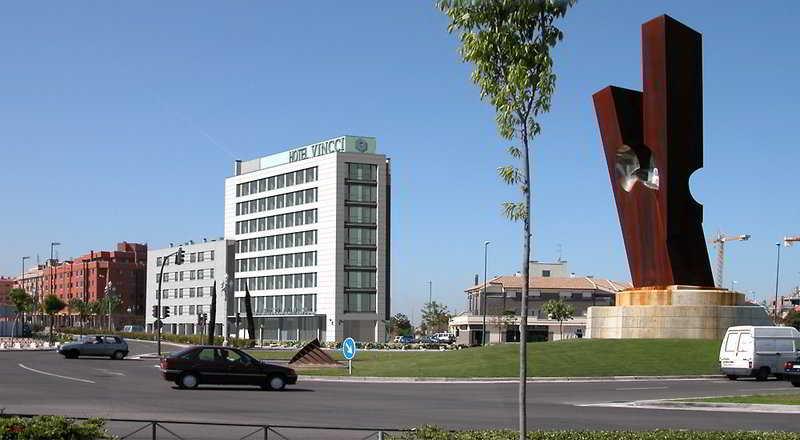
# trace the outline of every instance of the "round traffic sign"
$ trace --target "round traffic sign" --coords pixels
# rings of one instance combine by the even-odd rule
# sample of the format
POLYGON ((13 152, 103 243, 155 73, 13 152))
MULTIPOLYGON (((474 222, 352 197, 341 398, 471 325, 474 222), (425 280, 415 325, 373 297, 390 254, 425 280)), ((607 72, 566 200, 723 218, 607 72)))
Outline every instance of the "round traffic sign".
POLYGON ((346 360, 350 360, 354 358, 357 351, 356 343, 353 338, 348 337, 343 341, 342 346, 342 354, 346 360))

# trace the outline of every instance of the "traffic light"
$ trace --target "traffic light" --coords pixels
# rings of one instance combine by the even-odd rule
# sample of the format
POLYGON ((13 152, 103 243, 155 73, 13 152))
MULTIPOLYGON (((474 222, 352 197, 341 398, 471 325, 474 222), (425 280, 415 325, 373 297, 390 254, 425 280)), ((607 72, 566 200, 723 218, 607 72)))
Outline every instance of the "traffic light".
POLYGON ((159 318, 158 310, 158 306, 157 305, 153 305, 152 308, 152 316, 155 318, 159 318))
POLYGON ((185 250, 182 249, 180 246, 175 256, 175 263, 176 265, 180 265, 184 263, 185 257, 185 250))
POLYGON ((170 307, 168 306, 164 306, 163 309, 163 318, 169 318, 170 316, 170 307))

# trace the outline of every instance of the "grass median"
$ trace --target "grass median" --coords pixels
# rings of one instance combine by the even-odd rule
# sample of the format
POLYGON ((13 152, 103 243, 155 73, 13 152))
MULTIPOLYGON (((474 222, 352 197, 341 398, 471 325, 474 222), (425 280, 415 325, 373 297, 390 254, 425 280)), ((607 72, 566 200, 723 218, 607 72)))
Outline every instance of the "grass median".
POLYGON ((691 402, 714 403, 728 403, 751 404, 765 404, 788 405, 800 405, 800 393, 794 392, 796 393, 776 394, 763 394, 753 395, 731 396, 717 397, 686 400, 691 402))
MULTIPOLYGON (((528 351, 528 366, 529 376, 551 377, 556 376, 578 377, 582 376, 601 377, 605 376, 666 375, 698 375, 719 373, 718 360, 719 340, 658 339, 648 340, 607 340, 575 339, 555 342, 530 343, 528 351)), ((454 378, 477 377, 518 377, 518 344, 501 344, 490 346, 448 351, 359 351, 353 362, 353 376, 394 377, 447 377, 454 378)), ((252 351, 253 355, 262 359, 284 360, 290 358, 294 351, 252 351)), ((340 368, 302 369, 301 374, 333 376, 347 375, 346 369, 340 368)), ((338 360, 343 360, 340 351, 328 351, 338 360)))

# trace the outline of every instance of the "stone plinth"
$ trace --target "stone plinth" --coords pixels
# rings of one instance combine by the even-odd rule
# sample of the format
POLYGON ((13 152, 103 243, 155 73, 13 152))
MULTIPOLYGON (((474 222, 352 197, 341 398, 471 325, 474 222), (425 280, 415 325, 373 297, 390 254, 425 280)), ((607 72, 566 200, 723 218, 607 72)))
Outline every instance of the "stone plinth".
POLYGON ((587 337, 603 339, 642 338, 722 339, 728 327, 739 325, 773 325, 763 307, 746 305, 744 295, 724 289, 702 288, 687 286, 669 286, 664 288, 639 288, 622 291, 617 294, 616 306, 608 307, 590 307, 587 316, 587 337))

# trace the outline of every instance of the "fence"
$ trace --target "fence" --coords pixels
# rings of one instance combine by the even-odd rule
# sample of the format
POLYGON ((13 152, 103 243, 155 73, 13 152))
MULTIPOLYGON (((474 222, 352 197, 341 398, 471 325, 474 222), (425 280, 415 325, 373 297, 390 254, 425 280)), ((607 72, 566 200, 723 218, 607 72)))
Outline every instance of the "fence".
MULTIPOLYGON (((399 434, 412 431, 411 429, 355 427, 342 428, 326 426, 226 423, 180 421, 176 420, 130 419, 104 418, 109 431, 121 440, 145 440, 170 439, 185 440, 216 439, 256 440, 339 439, 380 440, 391 438, 391 434, 399 434)), ((16 417, 31 418, 37 415, 0 413, 0 417, 16 417)), ((74 420, 87 420, 87 417, 67 417, 74 420)))

